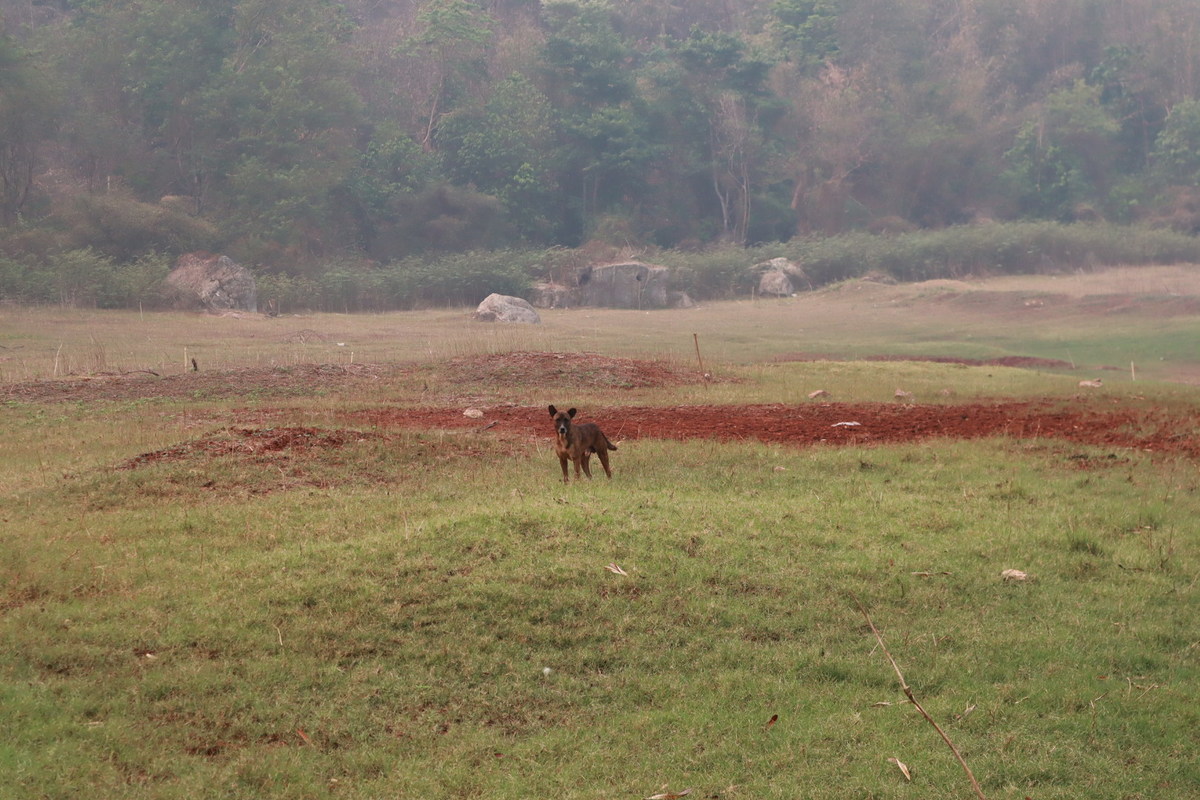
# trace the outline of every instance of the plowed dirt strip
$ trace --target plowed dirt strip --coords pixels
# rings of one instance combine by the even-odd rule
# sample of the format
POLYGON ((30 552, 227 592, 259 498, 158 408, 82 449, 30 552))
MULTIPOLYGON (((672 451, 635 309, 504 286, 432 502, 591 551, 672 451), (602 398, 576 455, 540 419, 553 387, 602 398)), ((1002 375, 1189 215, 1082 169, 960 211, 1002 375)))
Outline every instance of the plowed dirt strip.
MULTIPOLYGON (((1200 443, 1195 435, 1199 419, 1171 416, 1155 411, 1125 408, 1104 409, 1067 407, 1048 403, 1001 402, 952 405, 854 404, 829 403, 806 405, 765 404, 730 406, 622 407, 583 409, 577 421, 598 421, 612 439, 661 438, 708 438, 726 441, 751 440, 799 445, 863 445, 917 441, 935 437, 965 439, 999 436, 1060 439, 1081 444, 1118 447, 1200 456, 1200 443)), ((385 427, 439 429, 478 428, 531 436, 550 436, 550 418, 545 408, 501 406, 481 409, 483 417, 465 417, 462 409, 377 409, 349 414, 354 421, 385 427)))

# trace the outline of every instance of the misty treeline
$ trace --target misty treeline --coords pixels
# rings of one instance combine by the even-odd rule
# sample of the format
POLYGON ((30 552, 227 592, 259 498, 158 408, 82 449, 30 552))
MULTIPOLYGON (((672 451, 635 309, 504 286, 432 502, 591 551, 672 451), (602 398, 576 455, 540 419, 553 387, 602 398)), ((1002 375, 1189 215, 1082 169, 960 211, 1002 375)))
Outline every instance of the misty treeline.
MULTIPOLYGON (((1088 258, 1105 249, 1079 243, 1078 222, 1111 245, 1152 235, 1097 233, 1112 226, 1136 225, 1190 235, 1200 228, 1200 2, 1186 0, 383 0, 0 0, 0 295, 65 302, 92 278, 91 302, 106 305, 137 303, 173 255, 188 250, 222 251, 253 267, 279 296, 346 308, 473 298, 475 284, 516 285, 581 256, 563 251, 597 242, 654 250, 662 261, 713 263, 715 245, 811 257, 831 237, 848 251, 847 276, 870 262, 869 232, 896 242, 960 241, 952 226, 988 222, 995 228, 979 267, 997 267, 995 252, 1056 229, 1071 257, 1088 258)), ((900 270, 966 269, 968 254, 944 253, 900 270)), ((1188 251, 1187 243, 1166 233, 1157 251, 1188 251)))

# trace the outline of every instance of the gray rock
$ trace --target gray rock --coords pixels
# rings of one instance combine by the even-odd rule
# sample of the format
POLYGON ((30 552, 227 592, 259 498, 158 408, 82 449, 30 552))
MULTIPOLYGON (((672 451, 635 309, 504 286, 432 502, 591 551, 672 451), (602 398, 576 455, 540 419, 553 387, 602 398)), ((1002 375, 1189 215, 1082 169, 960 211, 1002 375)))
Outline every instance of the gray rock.
POLYGON ((214 255, 203 253, 189 253, 179 257, 174 268, 164 280, 164 294, 171 305, 181 309, 201 309, 213 312, 236 311, 257 311, 257 292, 255 279, 250 271, 223 255, 214 255))
POLYGON ((758 290, 758 295, 784 297, 792 296, 795 292, 794 286, 786 273, 780 270, 773 269, 763 273, 759 279, 758 290))
POLYGON ((477 321, 537 324, 541 323, 540 317, 532 305, 527 301, 521 298, 494 293, 483 299, 472 316, 477 321))
POLYGON ((578 274, 577 280, 581 304, 591 306, 638 309, 665 308, 669 305, 667 287, 670 272, 669 268, 631 261, 583 268, 578 274))
POLYGON ((530 302, 536 308, 566 308, 577 304, 571 288, 563 284, 547 282, 534 283, 531 292, 530 302))

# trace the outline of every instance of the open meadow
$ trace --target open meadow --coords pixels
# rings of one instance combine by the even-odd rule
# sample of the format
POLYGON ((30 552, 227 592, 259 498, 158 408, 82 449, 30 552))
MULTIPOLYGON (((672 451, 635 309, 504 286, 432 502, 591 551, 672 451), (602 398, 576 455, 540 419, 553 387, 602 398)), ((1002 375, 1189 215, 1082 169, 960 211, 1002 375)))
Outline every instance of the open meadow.
POLYGON ((1200 267, 1117 269, 1098 274, 891 285, 856 280, 792 298, 710 304, 674 311, 547 310, 539 327, 474 323, 464 308, 376 315, 234 316, 0 308, 0 642, 0 798, 247 798, 931 798, 1163 800, 1200 795, 1200 267), (562 484, 546 405, 573 406, 616 441, 612 478, 562 484), (906 697, 896 669, 970 770, 906 697))

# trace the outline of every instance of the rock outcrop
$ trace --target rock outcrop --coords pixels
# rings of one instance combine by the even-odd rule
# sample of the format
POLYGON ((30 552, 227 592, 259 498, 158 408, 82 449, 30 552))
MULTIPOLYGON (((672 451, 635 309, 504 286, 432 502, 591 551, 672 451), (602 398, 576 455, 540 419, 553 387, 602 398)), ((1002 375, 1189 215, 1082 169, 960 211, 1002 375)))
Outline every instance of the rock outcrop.
POLYGON ((479 305, 473 315, 475 321, 541 324, 540 317, 532 305, 527 301, 521 298, 493 293, 484 299, 479 305))
POLYGON ((635 261, 587 267, 579 271, 577 278, 578 292, 581 305, 633 309, 668 308, 668 282, 670 271, 667 267, 650 265, 635 261))
POLYGON ((257 312, 257 291, 255 279, 250 271, 223 255, 214 255, 203 253, 189 253, 179 257, 174 268, 164 280, 164 294, 168 303, 178 309, 204 310, 212 312, 237 311, 257 312))

